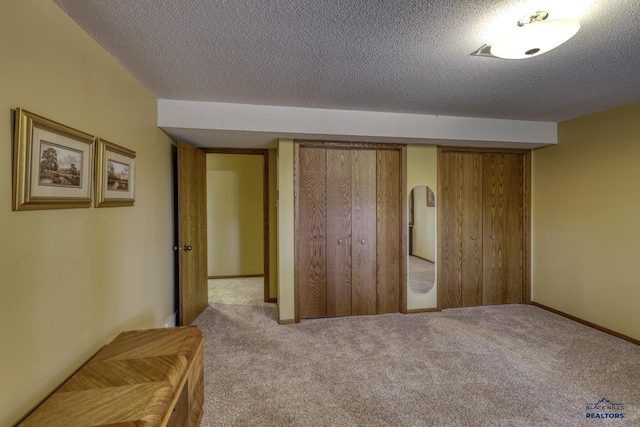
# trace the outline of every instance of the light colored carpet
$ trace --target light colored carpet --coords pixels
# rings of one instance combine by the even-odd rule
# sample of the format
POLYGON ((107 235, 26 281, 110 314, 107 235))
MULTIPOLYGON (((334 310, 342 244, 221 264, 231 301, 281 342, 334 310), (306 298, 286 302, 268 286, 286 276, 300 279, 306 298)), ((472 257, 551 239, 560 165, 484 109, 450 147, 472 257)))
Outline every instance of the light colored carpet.
POLYGON ((435 267, 434 263, 422 259, 414 256, 409 256, 408 269, 408 281, 410 290, 416 294, 426 294, 434 287, 435 279, 435 267))
POLYGON ((275 321, 276 307, 256 299, 247 305, 248 294, 241 294, 234 290, 213 289, 213 303, 195 320, 205 334, 205 407, 202 426, 593 426, 640 426, 640 347, 571 321, 533 306, 507 305, 446 310, 442 312, 405 315, 397 314, 310 320, 294 325, 279 326, 275 321), (624 420, 586 420, 586 405, 604 397, 615 403, 624 403, 624 420), (224 294, 235 295, 225 301, 224 294))

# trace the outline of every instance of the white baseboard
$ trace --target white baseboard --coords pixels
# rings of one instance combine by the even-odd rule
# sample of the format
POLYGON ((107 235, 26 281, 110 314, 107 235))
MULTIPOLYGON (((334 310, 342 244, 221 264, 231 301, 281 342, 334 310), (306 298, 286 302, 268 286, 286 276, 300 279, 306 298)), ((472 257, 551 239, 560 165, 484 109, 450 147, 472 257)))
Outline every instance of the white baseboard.
POLYGON ((176 320, 177 312, 175 312, 168 318, 164 325, 165 328, 174 327, 176 326, 176 320))

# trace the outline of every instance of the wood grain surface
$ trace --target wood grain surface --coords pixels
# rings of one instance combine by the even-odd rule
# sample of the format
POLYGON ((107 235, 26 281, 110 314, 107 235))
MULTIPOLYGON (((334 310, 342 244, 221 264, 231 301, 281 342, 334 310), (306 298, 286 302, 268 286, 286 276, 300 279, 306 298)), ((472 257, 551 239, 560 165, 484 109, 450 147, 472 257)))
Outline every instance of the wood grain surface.
POLYGON ((352 162, 354 151, 333 149, 327 151, 327 224, 327 317, 352 315, 352 220, 352 162))
POLYGON ((198 426, 202 412, 203 392, 202 348, 203 338, 198 327, 184 327, 124 332, 93 358, 20 424, 20 426, 45 426, 50 427, 124 425, 137 426, 198 426))
POLYGON ((202 151, 183 142, 178 142, 178 237, 178 245, 181 249, 178 256, 179 282, 179 301, 178 320, 180 325, 190 325, 208 304, 207 278, 208 272, 207 264, 206 197, 206 154, 202 151), (191 247, 191 250, 184 250, 185 247, 191 247))
POLYGON ((304 318, 327 317, 326 238, 326 150, 321 148, 314 148, 300 147, 299 154, 299 172, 298 195, 299 199, 297 225, 297 256, 299 304, 299 317, 304 318))
POLYGON ((400 263, 407 260, 401 259, 400 236, 402 220, 400 216, 401 212, 401 204, 400 153, 397 151, 377 150, 377 177, 378 187, 377 208, 378 214, 377 229, 378 239, 377 243, 378 295, 378 314, 400 312, 400 263))
POLYGON ((483 280, 483 301, 485 305, 523 302, 523 257, 524 177, 524 164, 522 155, 500 154, 485 154, 484 159, 483 188, 484 221, 483 280))
POLYGON ((461 234, 462 253, 461 276, 461 297, 462 307, 482 305, 483 273, 482 274, 483 260, 482 222, 483 214, 482 186, 483 160, 483 155, 471 154, 455 154, 461 157, 461 170, 460 181, 462 198, 459 204, 462 225, 461 234))
POLYGON ((353 150, 352 165, 352 227, 353 233, 352 256, 352 314, 357 315, 377 314, 376 289, 376 192, 376 150, 353 150))

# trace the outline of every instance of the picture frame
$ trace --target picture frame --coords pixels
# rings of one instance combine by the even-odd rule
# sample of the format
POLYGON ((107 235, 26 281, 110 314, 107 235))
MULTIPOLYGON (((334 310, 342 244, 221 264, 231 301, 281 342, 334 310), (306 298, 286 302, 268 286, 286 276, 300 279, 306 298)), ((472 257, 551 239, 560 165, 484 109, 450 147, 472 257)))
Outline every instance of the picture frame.
POLYGON ((102 139, 98 138, 97 143, 96 168, 96 191, 95 207, 104 207, 135 206, 135 200, 136 152, 102 139))
POLYGON ((431 188, 427 186, 426 191, 427 191, 426 204, 427 207, 435 207, 435 195, 431 188))
POLYGON ((32 113, 16 107, 14 125, 13 178, 12 211, 72 208, 89 208, 93 200, 93 178, 95 137, 88 134, 32 113))

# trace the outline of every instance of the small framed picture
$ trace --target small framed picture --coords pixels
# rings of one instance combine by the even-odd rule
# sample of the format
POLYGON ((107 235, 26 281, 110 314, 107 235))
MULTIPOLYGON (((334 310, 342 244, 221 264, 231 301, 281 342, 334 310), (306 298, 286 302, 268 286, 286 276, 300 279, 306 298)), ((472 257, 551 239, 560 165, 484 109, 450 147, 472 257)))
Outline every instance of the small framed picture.
POLYGON ((435 207, 435 195, 431 188, 429 187, 427 187, 427 191, 426 204, 427 207, 435 207))
POLYGON ((136 156, 135 152, 102 139, 98 139, 97 144, 96 167, 96 196, 95 207, 133 206, 135 203, 135 190, 136 156))
POLYGON ((14 178, 12 207, 13 211, 28 210, 91 207, 93 192, 94 138, 93 136, 31 113, 17 107, 15 114, 13 169, 14 178))

